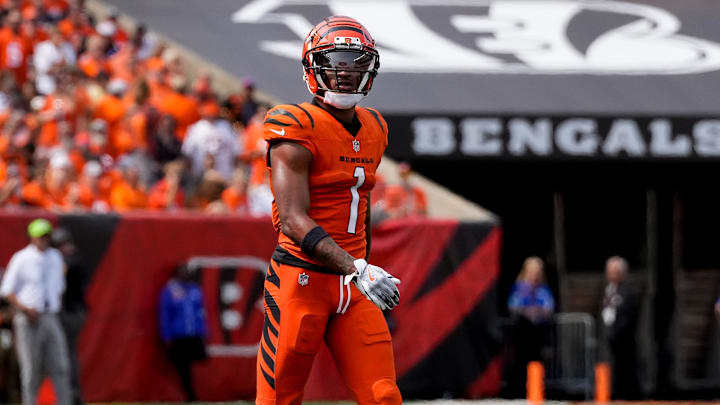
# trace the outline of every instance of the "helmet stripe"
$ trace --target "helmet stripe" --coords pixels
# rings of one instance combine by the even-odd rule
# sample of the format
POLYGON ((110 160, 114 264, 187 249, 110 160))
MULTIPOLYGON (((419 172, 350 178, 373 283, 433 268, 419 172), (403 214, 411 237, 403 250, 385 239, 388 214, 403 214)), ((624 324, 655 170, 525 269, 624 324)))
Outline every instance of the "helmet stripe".
POLYGON ((333 32, 345 30, 347 30, 355 32, 362 34, 364 39, 367 41, 368 39, 363 30, 350 26, 338 26, 336 27, 332 27, 330 28, 325 32, 321 34, 320 35, 319 39, 325 38, 328 35, 333 32))

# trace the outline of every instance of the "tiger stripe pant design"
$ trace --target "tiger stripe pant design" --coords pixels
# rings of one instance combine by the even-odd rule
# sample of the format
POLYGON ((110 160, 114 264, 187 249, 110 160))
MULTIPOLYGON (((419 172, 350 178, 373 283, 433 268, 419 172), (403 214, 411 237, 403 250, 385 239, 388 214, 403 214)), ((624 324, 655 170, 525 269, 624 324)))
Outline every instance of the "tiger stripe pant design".
POLYGON ((403 402, 396 381, 392 344, 390 334, 382 312, 359 292, 353 284, 343 285, 341 276, 316 272, 298 267, 278 263, 273 260, 267 273, 265 283, 265 321, 257 359, 257 405, 300 404, 313 361, 323 342, 327 345, 339 372, 357 403, 395 405, 403 402))

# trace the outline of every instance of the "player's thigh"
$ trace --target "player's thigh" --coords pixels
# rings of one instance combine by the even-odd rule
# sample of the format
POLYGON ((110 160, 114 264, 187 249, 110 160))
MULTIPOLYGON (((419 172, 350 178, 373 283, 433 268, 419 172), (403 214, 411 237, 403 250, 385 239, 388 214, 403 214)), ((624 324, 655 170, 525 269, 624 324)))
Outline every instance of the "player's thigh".
POLYGON ((329 307, 324 296, 327 288, 326 283, 334 281, 313 273, 307 283, 299 283, 299 275, 308 271, 295 267, 272 262, 280 279, 279 288, 275 285, 269 285, 266 281, 266 294, 270 294, 277 305, 276 315, 269 311, 270 322, 278 321, 278 336, 275 357, 274 372, 276 395, 281 396, 281 392, 295 392, 303 388, 308 377, 313 360, 322 343, 328 318, 329 307))
POLYGON ((279 337, 281 349, 301 355, 313 355, 317 353, 322 343, 330 310, 329 301, 326 296, 329 282, 335 287, 335 278, 330 279, 323 274, 314 273, 308 276, 308 270, 283 264, 272 262, 280 278, 279 289, 274 285, 266 285, 266 290, 275 296, 279 311, 275 320, 279 321, 279 337), (298 281, 301 274, 307 276, 302 284, 298 281))
POLYGON ((402 402, 396 383, 393 349, 389 329, 382 313, 376 306, 361 296, 346 313, 332 318, 328 325, 328 330, 326 334, 326 341, 339 371, 348 387, 354 394, 359 404, 398 404, 402 402))

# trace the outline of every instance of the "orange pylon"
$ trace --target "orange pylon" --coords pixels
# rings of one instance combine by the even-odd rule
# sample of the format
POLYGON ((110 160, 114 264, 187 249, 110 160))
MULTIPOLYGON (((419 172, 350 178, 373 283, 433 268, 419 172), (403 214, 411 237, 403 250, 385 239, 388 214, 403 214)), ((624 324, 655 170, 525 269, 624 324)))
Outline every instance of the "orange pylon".
POLYGON ((541 362, 533 361, 528 363, 527 372, 527 383, 526 387, 527 391, 527 401, 533 404, 541 404, 544 400, 544 368, 541 362))
POLYGON ((57 398, 50 379, 46 378, 39 389, 37 395, 37 405, 53 405, 57 403, 57 398))
POLYGON ((607 403, 610 401, 611 387, 611 372, 609 364, 606 362, 601 362, 596 364, 595 369, 595 403, 607 403))

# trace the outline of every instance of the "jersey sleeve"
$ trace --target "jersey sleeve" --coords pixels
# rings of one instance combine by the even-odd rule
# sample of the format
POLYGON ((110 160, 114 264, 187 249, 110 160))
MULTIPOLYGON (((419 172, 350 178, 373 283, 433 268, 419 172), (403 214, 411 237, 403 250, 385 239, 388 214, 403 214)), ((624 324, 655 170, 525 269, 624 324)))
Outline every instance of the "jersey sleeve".
POLYGON ((269 145, 275 142, 289 141, 297 143, 309 150, 315 157, 318 152, 318 148, 312 136, 313 125, 298 107, 291 105, 279 105, 268 111, 264 123, 263 135, 265 140, 269 145))

